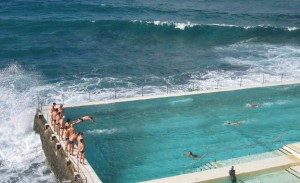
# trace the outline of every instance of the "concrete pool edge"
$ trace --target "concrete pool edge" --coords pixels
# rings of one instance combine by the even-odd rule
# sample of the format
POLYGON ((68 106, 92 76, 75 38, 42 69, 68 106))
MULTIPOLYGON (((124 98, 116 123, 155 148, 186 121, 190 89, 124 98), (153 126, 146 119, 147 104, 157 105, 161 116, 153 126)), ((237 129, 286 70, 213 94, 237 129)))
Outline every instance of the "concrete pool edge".
MULTIPOLYGON (((53 127, 48 120, 48 112, 45 117, 43 112, 38 109, 37 110, 34 120, 34 129, 38 134, 39 132, 43 150, 49 164, 58 180, 62 182, 64 181, 71 182, 75 182, 82 183, 80 182, 93 183, 103 183, 85 158, 85 165, 79 164, 77 157, 69 156, 65 149, 65 142, 60 139, 58 135, 54 132, 53 127)), ((75 155, 77 152, 77 148, 73 150, 75 155)))
POLYGON ((196 91, 180 93, 164 94, 158 95, 140 96, 129 98, 124 98, 114 99, 99 101, 89 102, 74 104, 64 104, 64 108, 81 107, 86 106, 101 105, 117 103, 126 102, 155 99, 162 98, 166 98, 183 96, 187 96, 201 94, 215 93, 222 92, 227 92, 231 91, 242 90, 258 88, 263 88, 279 86, 295 85, 300 84, 300 81, 292 81, 290 82, 285 82, 266 84, 260 85, 256 85, 244 87, 228 88, 219 89, 215 89, 200 91, 196 91))
MULTIPOLYGON (((282 147, 288 154, 275 157, 269 158, 238 164, 231 165, 235 167, 237 177, 241 177, 259 173, 281 170, 290 168, 300 173, 300 143, 290 144, 282 147)), ((231 166, 227 166, 223 167, 199 172, 185 174, 157 179, 141 182, 142 183, 181 183, 212 182, 222 181, 229 178, 229 171, 231 168, 231 166)))

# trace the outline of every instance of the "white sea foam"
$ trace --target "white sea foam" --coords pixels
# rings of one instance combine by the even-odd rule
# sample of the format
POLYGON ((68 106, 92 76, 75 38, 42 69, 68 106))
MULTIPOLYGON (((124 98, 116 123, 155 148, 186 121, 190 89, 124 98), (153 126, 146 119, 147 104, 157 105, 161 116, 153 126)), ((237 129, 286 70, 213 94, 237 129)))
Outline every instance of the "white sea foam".
POLYGON ((295 46, 274 45, 264 44, 258 44, 249 42, 242 42, 224 47, 218 47, 216 51, 220 53, 220 62, 222 63, 226 62, 233 66, 244 67, 248 70, 227 70, 209 71, 206 73, 202 73, 196 72, 192 74, 191 80, 196 81, 202 80, 198 83, 204 88, 208 88, 212 86, 208 82, 214 83, 212 84, 216 86, 217 81, 219 81, 219 87, 235 87, 241 84, 244 86, 249 85, 256 85, 266 83, 286 81, 291 81, 300 80, 300 62, 299 58, 300 54, 300 48, 295 46), (231 55, 242 55, 241 57, 237 56, 233 57, 231 55), (229 55, 226 53, 232 53, 229 55))
MULTIPOLYGON (((249 86, 260 85, 277 82, 293 81, 300 80, 300 47, 294 46, 276 45, 257 43, 252 40, 246 40, 232 45, 221 47, 216 47, 215 50, 219 55, 219 63, 227 63, 238 68, 228 70, 220 68, 214 70, 186 72, 190 77, 185 84, 177 84, 172 81, 173 76, 159 77, 155 75, 148 75, 147 80, 149 83, 164 82, 170 86, 160 86, 150 85, 141 87, 134 84, 135 78, 131 77, 118 78, 110 77, 100 78, 96 77, 88 78, 82 78, 78 80, 68 81, 64 81, 50 85, 36 86, 35 89, 41 91, 43 96, 47 96, 41 99, 48 104, 54 101, 58 103, 64 102, 68 104, 79 103, 90 101, 94 101, 107 100, 115 98, 127 98, 145 95, 144 96, 192 91, 193 87, 196 90, 206 90, 218 88, 229 88, 243 86, 249 86), (114 86, 118 87, 102 87, 105 86, 114 86)), ((2 101, 6 100, 6 95, 2 95, 2 101)), ((178 77, 177 74, 174 78, 178 77)))
POLYGON ((279 101, 269 102, 265 102, 261 105, 263 106, 267 106, 280 105, 284 105, 288 103, 288 101, 284 100, 277 100, 279 101))
POLYGON ((39 135, 34 133, 32 128, 33 126, 33 117, 35 113, 36 97, 38 93, 35 89, 39 83, 37 73, 30 73, 24 71, 17 65, 11 65, 6 68, 0 70, 0 85, 2 89, 0 97, 0 121, 1 125, 0 132, 0 155, 1 169, 0 182, 29 182, 27 183, 36 182, 56 182, 54 175, 47 164, 41 145, 39 135))
MULTIPOLYGON (((206 24, 209 25, 215 26, 226 27, 239 27, 239 26, 231 24, 206 24)), ((246 28, 246 27, 245 26, 245 28, 246 28)))
POLYGON ((170 103, 171 105, 175 105, 179 103, 182 103, 180 104, 184 103, 188 103, 193 101, 193 99, 191 98, 186 98, 188 99, 184 99, 172 101, 170 103))
POLYGON ((292 31, 299 30, 299 28, 295 27, 287 27, 288 32, 289 31, 292 31))
POLYGON ((252 104, 247 103, 245 106, 251 108, 255 108, 263 106, 262 105, 258 103, 250 103, 252 104))
POLYGON ((103 134, 112 134, 116 133, 120 131, 119 129, 98 129, 94 130, 90 130, 86 131, 86 133, 94 135, 103 134))
POLYGON ((183 30, 186 28, 188 28, 196 26, 198 24, 194 24, 188 21, 189 22, 183 23, 173 23, 175 24, 175 28, 183 30))
POLYGON ((245 29, 264 28, 274 28, 285 29, 289 31, 293 31, 298 30, 300 29, 297 27, 281 27, 273 26, 269 24, 256 25, 252 26, 229 24, 210 23, 209 24, 193 23, 189 21, 184 22, 166 21, 162 21, 158 20, 152 21, 132 20, 131 22, 137 23, 135 22, 142 23, 153 24, 157 26, 173 26, 177 29, 184 30, 187 28, 189 28, 197 26, 209 26, 228 27, 239 27, 245 29))

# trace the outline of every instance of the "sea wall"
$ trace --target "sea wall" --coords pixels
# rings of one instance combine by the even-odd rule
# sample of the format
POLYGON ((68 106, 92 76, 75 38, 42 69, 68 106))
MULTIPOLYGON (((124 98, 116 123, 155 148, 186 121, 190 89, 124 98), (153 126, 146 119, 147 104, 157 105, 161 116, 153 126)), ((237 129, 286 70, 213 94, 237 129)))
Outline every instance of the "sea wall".
POLYGON ((54 137, 52 135, 54 134, 52 130, 49 126, 46 126, 47 121, 40 111, 39 112, 38 108, 34 119, 34 128, 35 132, 39 133, 42 144, 42 147, 44 151, 44 153, 51 168, 55 175, 59 181, 74 182, 79 183, 84 182, 80 179, 77 179, 77 175, 75 179, 75 176, 77 173, 75 168, 73 164, 69 161, 66 153, 60 145, 58 140, 54 137))

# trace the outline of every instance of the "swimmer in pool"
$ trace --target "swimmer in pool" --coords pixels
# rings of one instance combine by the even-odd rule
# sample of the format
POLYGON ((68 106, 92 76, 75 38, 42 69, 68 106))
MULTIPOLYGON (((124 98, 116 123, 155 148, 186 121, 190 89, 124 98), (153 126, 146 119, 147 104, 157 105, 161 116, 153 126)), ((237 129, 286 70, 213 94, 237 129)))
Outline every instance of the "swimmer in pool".
POLYGON ((245 122, 228 122, 225 124, 229 125, 234 126, 239 126, 243 124, 245 122))
POLYGON ((259 106, 260 105, 253 103, 255 104, 250 104, 250 106, 254 108, 259 106))
POLYGON ((183 154, 192 158, 202 158, 206 155, 205 154, 201 155, 201 156, 193 154, 190 150, 189 152, 188 152, 185 154, 183 154))
POLYGON ((256 108, 260 106, 261 105, 256 103, 253 103, 245 105, 248 106, 246 107, 256 108))

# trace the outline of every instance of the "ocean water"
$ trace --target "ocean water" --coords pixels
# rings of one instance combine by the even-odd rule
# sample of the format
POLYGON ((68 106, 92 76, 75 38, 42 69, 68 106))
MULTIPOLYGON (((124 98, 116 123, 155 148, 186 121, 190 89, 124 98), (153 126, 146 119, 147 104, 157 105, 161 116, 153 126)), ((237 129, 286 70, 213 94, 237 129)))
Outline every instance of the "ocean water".
POLYGON ((13 0, 0 2, 0 85, 2 89, 0 97, 0 180, 4 182, 55 182, 54 176, 51 172, 44 157, 39 138, 32 130, 34 114, 38 99, 45 104, 54 102, 76 103, 86 101, 90 98, 94 100, 103 100, 114 97, 114 90, 118 90, 118 97, 128 97, 140 95, 142 85, 145 93, 154 94, 165 92, 167 84, 173 92, 189 91, 193 84, 198 91, 219 87, 235 87, 241 84, 246 85, 260 84, 264 82, 293 81, 300 79, 300 12, 300 2, 296 0, 226 1, 219 0, 183 1, 179 0, 170 2, 154 1, 142 1, 75 0, 71 1, 43 0, 13 0))

